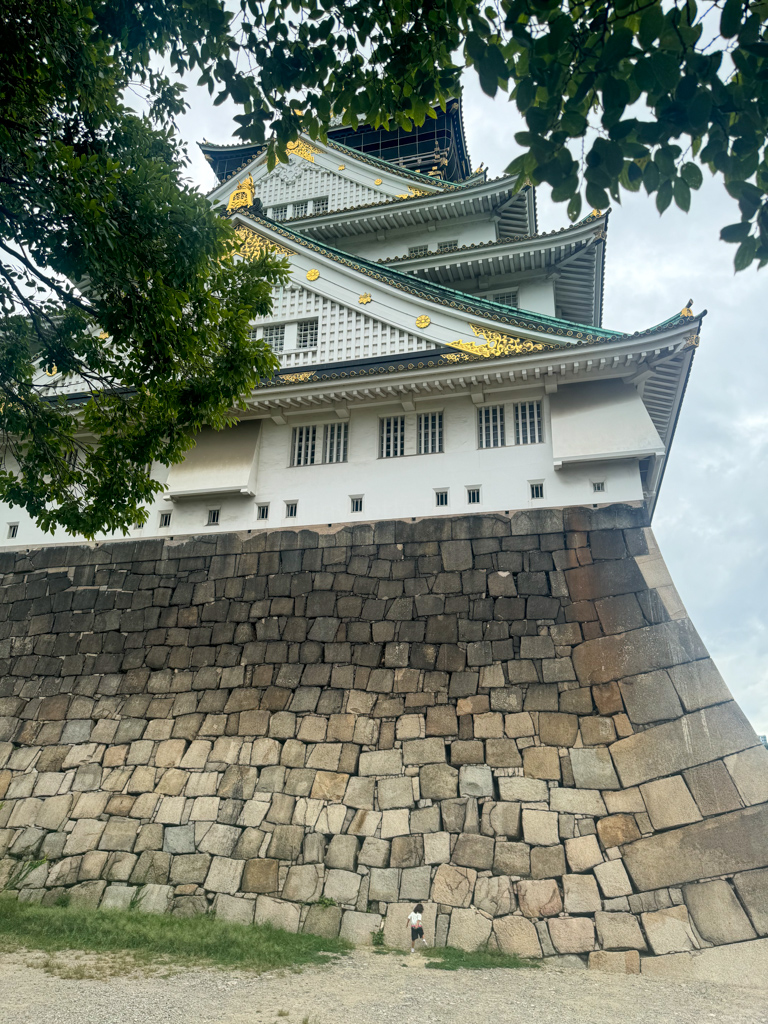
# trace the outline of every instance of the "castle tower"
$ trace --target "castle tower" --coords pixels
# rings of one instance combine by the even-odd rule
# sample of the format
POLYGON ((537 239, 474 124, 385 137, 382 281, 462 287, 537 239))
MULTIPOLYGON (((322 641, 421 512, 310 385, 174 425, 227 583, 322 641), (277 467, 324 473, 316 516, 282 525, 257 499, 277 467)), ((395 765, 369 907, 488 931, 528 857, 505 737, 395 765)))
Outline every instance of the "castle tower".
POLYGON ((47 857, 24 881, 19 898, 53 903, 65 889, 75 902, 125 907, 139 890, 146 908, 263 922, 365 942, 381 927, 390 945, 402 945, 410 903, 422 901, 428 941, 474 949, 484 945, 533 957, 577 955, 594 967, 695 976, 749 963, 765 967, 768 925, 768 754, 735 702, 690 623, 649 526, 703 318, 687 306, 656 326, 629 335, 600 325, 607 216, 594 213, 564 231, 538 234, 534 192, 470 170, 457 103, 428 134, 332 131, 327 143, 298 140, 287 163, 270 172, 258 148, 202 145, 220 181, 209 197, 242 237, 246 258, 267 246, 289 257, 292 282, 276 293, 273 316, 253 325, 280 354, 281 370, 248 397, 248 411, 233 431, 203 433, 184 463, 172 468, 148 526, 132 540, 48 545, 24 522, 0 556, 4 587, 0 609, 0 870, 10 875, 23 857, 47 857))

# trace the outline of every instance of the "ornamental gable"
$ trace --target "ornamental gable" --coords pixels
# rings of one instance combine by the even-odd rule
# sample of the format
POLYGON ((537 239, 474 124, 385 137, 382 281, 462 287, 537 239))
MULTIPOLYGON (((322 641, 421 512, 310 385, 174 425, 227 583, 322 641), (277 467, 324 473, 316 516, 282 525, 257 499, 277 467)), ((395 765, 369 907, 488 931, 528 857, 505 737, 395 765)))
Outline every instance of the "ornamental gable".
POLYGON ((279 164, 269 173, 254 176, 255 196, 260 199, 266 211, 273 211, 275 206, 286 205, 293 208, 297 204, 308 203, 307 209, 303 212, 290 207, 286 217, 292 219, 321 211, 313 208, 315 201, 325 202, 329 211, 339 210, 378 202, 390 198, 379 188, 358 183, 339 172, 315 165, 292 155, 288 164, 279 164))

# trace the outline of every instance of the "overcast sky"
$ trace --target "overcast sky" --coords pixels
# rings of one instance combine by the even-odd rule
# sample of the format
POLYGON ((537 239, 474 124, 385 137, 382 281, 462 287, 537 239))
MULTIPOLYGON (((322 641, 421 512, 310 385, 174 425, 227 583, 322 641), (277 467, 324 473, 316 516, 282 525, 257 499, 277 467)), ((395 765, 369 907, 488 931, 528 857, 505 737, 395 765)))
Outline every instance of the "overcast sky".
MULTIPOLYGON (((653 524, 655 533, 688 612, 731 689, 759 733, 768 733, 768 536, 766 530, 768 411, 765 395, 768 382, 768 269, 734 274, 732 264, 735 248, 718 241, 719 227, 739 219, 736 205, 708 174, 687 215, 672 207, 660 218, 646 194, 626 195, 622 206, 614 208, 609 223, 605 286, 604 326, 632 332, 663 322, 693 297, 695 310, 708 309, 653 524)), ((472 167, 484 161, 493 176, 501 173, 515 154, 514 132, 521 130, 504 95, 492 101, 470 80, 464 99, 464 118, 472 167)), ((225 105, 214 108, 206 92, 194 88, 189 94, 191 108, 179 125, 189 147, 191 177, 205 192, 216 182, 194 143, 205 138, 222 144, 234 141, 233 110, 225 105)), ((564 206, 551 204, 545 188, 538 189, 539 230, 551 230, 568 224, 564 206)))

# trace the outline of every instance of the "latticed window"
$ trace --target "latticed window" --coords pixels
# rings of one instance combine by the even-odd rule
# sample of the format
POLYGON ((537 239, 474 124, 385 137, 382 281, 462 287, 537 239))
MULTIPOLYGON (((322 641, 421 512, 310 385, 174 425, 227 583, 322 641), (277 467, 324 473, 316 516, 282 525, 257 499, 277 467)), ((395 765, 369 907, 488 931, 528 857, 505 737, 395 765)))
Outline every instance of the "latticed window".
POLYGON ((299 322, 297 326, 297 347, 301 349, 317 348, 318 340, 318 319, 314 319, 299 322))
POLYGON ((405 416, 395 416, 380 419, 380 445, 379 458, 385 458, 404 456, 405 426, 405 416))
POLYGON ((448 241, 443 241, 438 243, 437 251, 440 253, 450 252, 458 248, 458 240, 452 240, 448 241))
POLYGON ((436 505, 440 507, 441 506, 448 506, 448 492, 443 490, 440 491, 435 491, 436 505))
POLYGON ((297 517, 297 502, 286 502, 285 507, 285 514, 286 518, 290 518, 297 517))
POLYGON ((472 504, 480 503, 480 488, 467 488, 467 503, 472 504))
POLYGON ((418 454, 438 453, 443 451, 443 412, 420 414, 418 418, 418 454))
POLYGON ((540 443, 542 440, 541 401, 515 403, 515 444, 527 444, 540 443))
POLYGON ((166 528, 170 527, 171 521, 171 517, 172 513, 168 512, 161 512, 160 515, 159 524, 160 528, 166 528))
POLYGON ((478 447, 483 448, 489 448, 505 446, 504 408, 501 404, 496 406, 489 406, 478 409, 478 447))
POLYGON ((267 520, 269 516, 269 504, 261 504, 257 506, 257 518, 260 520, 267 520))
POLYGON ((318 214, 327 212, 329 207, 329 201, 327 196, 315 198, 313 201, 313 213, 318 214))
POLYGON ((348 432, 348 424, 344 422, 325 424, 324 433, 324 462, 329 463, 339 463, 347 461, 348 432))
POLYGON ((209 509, 208 514, 207 525, 219 525, 219 509, 209 509))
POLYGON ((593 492, 598 493, 605 492, 605 481, 600 481, 598 482, 593 482, 593 492))
POLYGON ((271 325, 264 328, 263 340, 268 344, 277 355, 284 351, 285 333, 285 325, 271 325))
POLYGON ((512 307, 517 307, 517 293, 513 291, 509 291, 494 295, 493 300, 497 303, 512 307))
POLYGON ((428 245, 424 244, 425 245, 421 245, 413 246, 409 247, 408 252, 409 257, 415 257, 427 255, 429 251, 428 245))
POLYGON ((296 203, 293 206, 293 217, 298 218, 307 216, 308 210, 308 201, 296 203))
POLYGON ((544 485, 540 482, 535 483, 530 483, 530 494, 532 499, 540 499, 544 497, 544 485))
POLYGON ((272 219, 276 221, 286 221, 288 214, 288 206, 284 204, 272 208, 272 219))
POLYGON ((9 523, 8 526, 8 531, 7 535, 8 539, 16 539, 18 532, 18 523, 9 523))
POLYGON ((301 466, 315 464, 317 427, 314 425, 293 428, 292 437, 291 466, 301 466))
POLYGON ((351 498, 351 512, 355 513, 359 513, 363 511, 363 496, 355 496, 351 498))

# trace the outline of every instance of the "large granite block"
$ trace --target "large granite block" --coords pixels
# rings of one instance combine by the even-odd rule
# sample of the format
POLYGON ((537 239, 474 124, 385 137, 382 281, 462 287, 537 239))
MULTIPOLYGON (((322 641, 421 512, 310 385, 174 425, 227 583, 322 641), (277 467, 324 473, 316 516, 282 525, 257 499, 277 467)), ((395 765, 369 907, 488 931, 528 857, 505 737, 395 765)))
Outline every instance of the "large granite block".
MULTIPOLYGON (((573 650, 573 661, 577 676, 582 685, 614 681, 707 657, 707 652, 689 620, 683 619, 662 623, 625 633, 588 640, 573 650)), ((606 566, 622 563, 601 563, 606 566)))
POLYGON ((703 939, 716 945, 720 945, 757 938, 756 933, 730 885, 724 880, 720 879, 701 883, 684 885, 683 890, 683 897, 699 934, 703 939))

